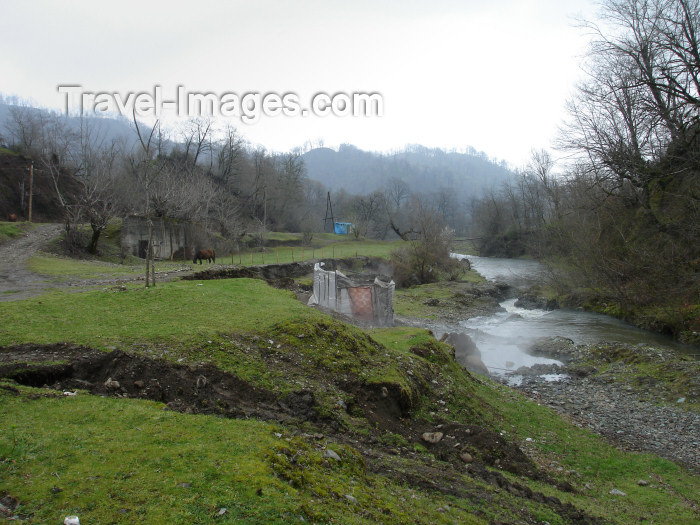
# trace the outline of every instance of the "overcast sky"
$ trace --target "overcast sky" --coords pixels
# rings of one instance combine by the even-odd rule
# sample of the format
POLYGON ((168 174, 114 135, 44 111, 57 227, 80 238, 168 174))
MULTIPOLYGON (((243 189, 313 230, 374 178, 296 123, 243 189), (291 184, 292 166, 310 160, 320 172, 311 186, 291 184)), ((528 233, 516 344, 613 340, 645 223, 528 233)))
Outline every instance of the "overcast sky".
POLYGON ((576 16, 593 17, 596 11, 593 0, 387 1, 212 1, 180 2, 122 1, 118 2, 3 0, 0 23, 0 93, 23 96, 47 107, 60 108, 64 100, 57 90, 59 84, 79 84, 89 91, 129 92, 150 91, 159 84, 167 96, 182 84, 188 91, 225 92, 297 93, 303 105, 317 92, 377 92, 384 98, 383 117, 263 117, 253 125, 234 122, 248 140, 280 152, 321 138, 327 147, 349 142, 367 150, 387 151, 411 144, 462 149, 469 145, 520 168, 527 160, 531 148, 549 147, 564 114, 564 104, 581 74, 579 65, 587 40, 574 23, 576 16))

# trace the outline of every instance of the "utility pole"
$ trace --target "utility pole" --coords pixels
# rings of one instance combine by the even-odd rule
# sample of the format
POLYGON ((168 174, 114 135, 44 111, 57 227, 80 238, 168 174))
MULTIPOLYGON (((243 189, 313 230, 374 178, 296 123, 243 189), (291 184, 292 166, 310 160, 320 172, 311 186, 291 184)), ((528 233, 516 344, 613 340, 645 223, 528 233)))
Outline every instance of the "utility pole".
POLYGON ((32 223, 32 208, 33 186, 33 168, 34 164, 32 160, 30 167, 30 174, 29 189, 28 212, 28 222, 32 223))
POLYGON ((335 231, 334 230, 334 226, 335 220, 332 207, 332 203, 330 193, 329 191, 327 194, 327 205, 326 212, 324 220, 324 233, 327 228, 327 223, 330 219, 331 225, 331 232, 335 231))

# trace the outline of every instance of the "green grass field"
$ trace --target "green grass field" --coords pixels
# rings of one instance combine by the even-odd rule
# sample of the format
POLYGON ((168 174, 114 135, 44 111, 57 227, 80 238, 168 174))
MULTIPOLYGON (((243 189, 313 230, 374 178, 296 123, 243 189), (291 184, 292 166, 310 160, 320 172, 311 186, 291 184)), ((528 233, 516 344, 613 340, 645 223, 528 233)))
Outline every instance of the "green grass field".
MULTIPOLYGON (((341 258, 359 256, 379 257, 388 259, 393 251, 402 245, 402 241, 355 240, 348 236, 343 236, 327 233, 315 234, 310 246, 301 246, 302 233, 270 232, 266 236, 269 240, 279 242, 279 246, 268 246, 263 252, 258 248, 243 247, 239 250, 232 252, 218 251, 216 263, 224 265, 241 265, 245 266, 297 262, 321 258, 341 258)), ((145 271, 144 261, 132 256, 122 257, 120 244, 121 228, 121 221, 115 218, 101 236, 98 248, 100 255, 81 260, 54 254, 39 254, 31 259, 30 268, 37 273, 48 276, 69 278, 76 277, 87 279, 112 276, 137 275, 145 271)), ((185 267, 195 267, 190 259, 170 261, 165 260, 156 261, 155 266, 158 272, 185 267)), ((0 223, 0 243, 5 231, 10 235, 17 235, 22 232, 15 223, 0 223)), ((86 240, 89 234, 89 229, 86 225, 82 230, 86 240)), ((53 251, 61 253, 57 239, 53 251)), ((207 263, 195 266, 201 269, 207 263)))
MULTIPOLYGON (((120 264, 97 260, 82 260, 48 254, 39 254, 30 258, 28 268, 36 273, 43 275, 63 278, 92 279, 139 275, 145 272, 144 263, 130 264, 120 264)), ((172 261, 157 261, 156 266, 157 272, 163 272, 192 267, 191 263, 172 261)))
POLYGON ((296 300, 292 293, 271 288, 264 281, 252 279, 234 279, 203 281, 178 281, 147 288, 142 285, 132 285, 123 291, 113 289, 97 290, 68 294, 60 292, 49 293, 36 298, 10 303, 0 303, 0 310, 4 322, 0 330, 0 345, 34 342, 42 343, 64 341, 83 343, 102 348, 106 346, 125 345, 137 342, 162 342, 185 345, 213 337, 220 333, 262 333, 285 319, 303 320, 319 317, 319 313, 296 300))
POLYGON ((307 247, 299 246, 288 246, 270 247, 263 251, 252 249, 245 249, 238 253, 217 255, 217 263, 249 266, 251 265, 298 262, 318 258, 339 258, 359 256, 368 256, 379 257, 388 259, 392 252, 402 245, 402 241, 387 242, 383 241, 363 240, 356 241, 349 239, 345 236, 336 236, 332 234, 320 234, 334 237, 307 247))

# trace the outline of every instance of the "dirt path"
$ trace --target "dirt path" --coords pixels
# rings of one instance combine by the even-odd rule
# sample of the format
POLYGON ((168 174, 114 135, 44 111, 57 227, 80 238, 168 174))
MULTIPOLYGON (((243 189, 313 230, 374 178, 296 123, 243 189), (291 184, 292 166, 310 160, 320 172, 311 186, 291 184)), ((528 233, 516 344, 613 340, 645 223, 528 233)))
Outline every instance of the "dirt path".
MULTIPOLYGON (((16 301, 39 295, 49 290, 64 289, 75 291, 136 282, 146 280, 142 272, 124 275, 111 275, 108 270, 104 276, 94 277, 67 276, 60 278, 33 273, 27 266, 30 258, 46 248, 49 242, 61 233, 63 226, 59 224, 41 224, 26 232, 22 237, 0 244, 0 302, 16 301)), ((156 273, 157 283, 166 282, 194 272, 188 265, 176 269, 158 270, 159 263, 156 263, 156 273)), ((116 263, 114 268, 121 268, 116 263)))
POLYGON ((59 235, 62 228, 62 224, 45 224, 37 226, 30 230, 23 236, 0 245, 0 301, 10 301, 22 299, 36 295, 57 286, 44 276, 38 275, 30 271, 27 266, 29 258, 45 247, 49 241, 59 235))

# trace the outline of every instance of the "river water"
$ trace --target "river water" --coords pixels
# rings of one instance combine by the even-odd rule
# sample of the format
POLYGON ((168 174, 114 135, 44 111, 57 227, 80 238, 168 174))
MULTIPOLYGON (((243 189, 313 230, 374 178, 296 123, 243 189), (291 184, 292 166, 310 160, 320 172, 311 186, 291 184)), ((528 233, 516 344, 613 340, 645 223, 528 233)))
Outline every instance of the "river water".
MULTIPOLYGON (((590 344, 605 341, 614 341, 632 344, 648 344, 673 348, 684 353, 698 352, 693 348, 678 344, 669 337, 643 330, 623 321, 604 315, 581 310, 561 309, 547 311, 538 309, 530 310, 515 307, 516 298, 501 302, 502 311, 488 317, 477 317, 462 321, 460 325, 476 344, 482 355, 482 360, 493 375, 504 375, 522 366, 531 366, 535 364, 560 364, 555 360, 527 355, 525 351, 537 338, 559 336, 573 340, 575 344, 590 344)), ((475 270, 487 279, 500 281, 522 290, 542 280, 546 277, 546 268, 536 261, 516 259, 486 258, 453 254, 457 258, 467 257, 475 270)))

